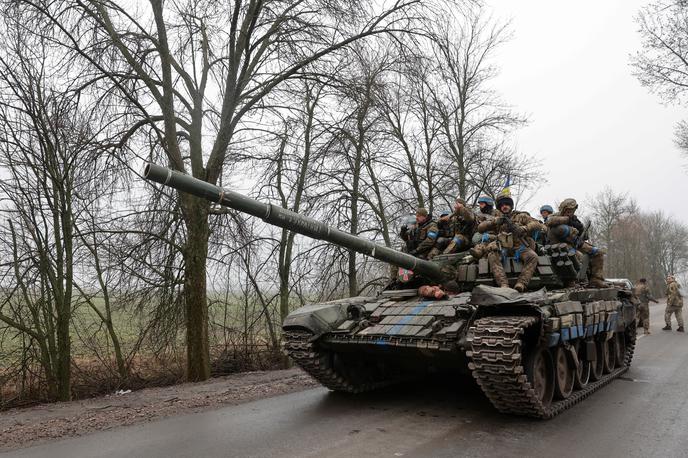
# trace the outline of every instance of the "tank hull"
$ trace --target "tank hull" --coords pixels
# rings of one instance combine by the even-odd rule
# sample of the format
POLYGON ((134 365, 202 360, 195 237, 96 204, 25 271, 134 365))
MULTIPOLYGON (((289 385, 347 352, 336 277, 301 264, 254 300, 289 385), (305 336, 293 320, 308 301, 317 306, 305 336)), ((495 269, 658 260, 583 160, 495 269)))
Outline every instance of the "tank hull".
POLYGON ((585 398, 624 373, 630 365, 635 345, 635 308, 626 292, 617 288, 601 289, 574 288, 550 292, 543 290, 522 294, 510 289, 478 286, 471 292, 458 293, 441 300, 431 300, 417 296, 414 290, 389 290, 376 297, 360 297, 322 304, 294 312, 285 322, 285 349, 294 361, 331 390, 355 393, 375 389, 429 372, 447 370, 470 374, 493 404, 500 412, 546 419, 554 416, 585 398), (338 319, 328 324, 328 329, 310 327, 304 316, 335 306, 338 319))

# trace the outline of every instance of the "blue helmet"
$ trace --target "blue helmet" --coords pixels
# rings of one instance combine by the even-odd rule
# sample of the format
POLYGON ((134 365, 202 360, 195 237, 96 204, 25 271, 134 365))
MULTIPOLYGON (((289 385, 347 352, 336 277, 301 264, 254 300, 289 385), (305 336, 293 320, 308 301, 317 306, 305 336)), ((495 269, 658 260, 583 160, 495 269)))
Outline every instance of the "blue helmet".
POLYGON ((552 206, 548 205, 543 205, 540 209, 540 213, 543 213, 541 212, 546 211, 553 215, 554 211, 554 210, 552 206))
POLYGON ((480 196, 477 200, 478 203, 486 203, 487 205, 494 206, 494 202, 493 199, 487 196, 480 196))

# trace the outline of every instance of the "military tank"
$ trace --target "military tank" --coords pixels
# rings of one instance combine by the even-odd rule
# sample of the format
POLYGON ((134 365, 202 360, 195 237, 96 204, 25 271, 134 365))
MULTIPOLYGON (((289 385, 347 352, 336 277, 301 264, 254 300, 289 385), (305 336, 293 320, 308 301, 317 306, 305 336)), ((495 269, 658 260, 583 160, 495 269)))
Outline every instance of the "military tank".
MULTIPOLYGON (((353 297, 304 306, 292 312, 283 323, 284 348, 293 361, 330 390, 352 393, 364 392, 402 381, 429 371, 452 370, 470 374, 496 409, 504 413, 548 419, 577 403, 624 373, 630 366, 636 342, 636 313, 631 291, 620 287, 587 288, 585 258, 582 263, 565 243, 539 247, 538 269, 526 292, 494 287, 489 265, 485 259, 475 260, 467 253, 439 256, 428 262, 325 225, 321 222, 153 164, 147 164, 144 174, 148 179, 260 218, 267 223, 344 247, 412 272, 392 282, 376 296, 353 297), (422 298, 417 290, 424 285, 440 285, 448 293, 441 299, 422 298)), ((504 258, 504 267, 512 286, 523 266, 517 258, 504 258)))

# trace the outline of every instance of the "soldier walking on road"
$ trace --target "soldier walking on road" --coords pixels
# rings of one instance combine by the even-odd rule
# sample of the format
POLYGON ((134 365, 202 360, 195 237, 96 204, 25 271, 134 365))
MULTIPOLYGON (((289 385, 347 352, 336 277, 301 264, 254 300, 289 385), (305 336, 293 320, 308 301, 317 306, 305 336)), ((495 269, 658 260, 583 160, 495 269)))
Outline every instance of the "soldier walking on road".
POLYGON ((644 334, 650 334, 649 307, 649 302, 658 303, 652 295, 648 286, 645 278, 640 278, 633 292, 640 302, 638 309, 638 327, 644 327, 644 334))
POLYGON ((683 302, 680 290, 680 285, 676 282, 674 277, 670 275, 666 279, 667 285, 666 293, 667 299, 667 304, 665 314, 665 321, 666 325, 662 330, 671 330, 671 315, 675 313, 677 322, 679 326, 677 329, 678 332, 684 332, 684 326, 682 314, 682 310, 683 302))

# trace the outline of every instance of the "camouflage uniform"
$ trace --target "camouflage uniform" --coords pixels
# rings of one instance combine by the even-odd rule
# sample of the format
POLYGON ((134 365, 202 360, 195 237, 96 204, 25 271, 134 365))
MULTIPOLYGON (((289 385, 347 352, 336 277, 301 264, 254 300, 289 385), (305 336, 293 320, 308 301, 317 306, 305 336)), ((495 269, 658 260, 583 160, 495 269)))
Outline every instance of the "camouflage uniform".
POLYGON ((409 249, 409 254, 416 256, 425 260, 434 246, 439 235, 439 230, 437 224, 424 208, 419 208, 417 212, 417 216, 423 216, 426 218, 424 222, 419 222, 416 227, 411 230, 404 231, 400 234, 401 238, 405 240, 409 249))
POLYGON ((671 330, 671 315, 675 313, 679 328, 677 329, 680 333, 684 331, 683 325, 684 326, 682 314, 682 309, 683 303, 682 296, 680 292, 680 286, 673 277, 668 277, 667 282, 666 297, 667 295, 667 304, 665 312, 665 320, 666 326, 663 330, 671 330))
POLYGON ((453 234, 451 224, 451 212, 443 212, 437 221, 438 229, 438 237, 434 247, 428 255, 427 259, 431 259, 445 250, 452 240, 453 234))
MULTIPOLYGON (((550 216, 554 214, 554 210, 551 206, 546 204, 546 205, 541 206, 540 210, 540 214, 542 218, 541 223, 546 224, 550 216)), ((540 234, 536 234, 535 241, 542 245, 546 245, 549 243, 547 237, 547 233, 548 232, 544 231, 540 234)))
MULTIPOLYGON (((510 210, 509 212, 490 220, 486 220, 480 223, 477 230, 482 233, 489 232, 496 234, 497 241, 485 244, 478 250, 471 250, 471 254, 483 255, 486 250, 488 259, 496 284, 501 287, 508 287, 508 282, 502 262, 502 256, 512 256, 523 263, 523 268, 518 278, 514 288, 520 291, 524 291, 531 279, 538 265, 538 257, 534 250, 535 244, 532 236, 534 232, 544 230, 544 226, 527 213, 510 210), (506 218, 510 219, 513 224, 513 228, 507 223, 506 218)), ((513 210, 513 200, 508 196, 500 196, 497 200, 497 207, 502 209, 504 205, 509 205, 513 210)))
POLYGON ((450 219, 451 231, 453 237, 443 253, 446 254, 467 250, 470 246, 476 223, 476 219, 474 213, 466 207, 464 200, 456 200, 461 203, 461 207, 455 210, 450 219))
MULTIPOLYGON (((482 196, 478 198, 479 207, 474 212, 476 223, 480 223, 487 220, 492 219, 499 216, 499 212, 494 208, 494 202, 490 197, 482 196)), ((473 235, 471 240, 473 245, 476 246, 494 241, 496 239, 495 235, 487 232, 481 233, 476 230, 473 235)))
POLYGON ((652 296, 649 288, 643 280, 639 281, 634 290, 634 294, 637 298, 639 302, 637 310, 638 327, 644 327, 644 334, 650 334, 650 327, 649 304, 650 301, 657 302, 652 296))
POLYGON ((547 219, 546 225, 549 229, 547 236, 549 243, 566 243, 572 248, 588 255, 590 260, 590 271, 591 275, 590 284, 595 287, 605 287, 603 269, 604 271, 604 250, 594 246, 587 241, 578 239, 584 230, 584 226, 574 213, 578 206, 575 200, 570 198, 562 201, 559 207, 559 212, 552 215, 547 219))

